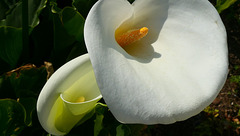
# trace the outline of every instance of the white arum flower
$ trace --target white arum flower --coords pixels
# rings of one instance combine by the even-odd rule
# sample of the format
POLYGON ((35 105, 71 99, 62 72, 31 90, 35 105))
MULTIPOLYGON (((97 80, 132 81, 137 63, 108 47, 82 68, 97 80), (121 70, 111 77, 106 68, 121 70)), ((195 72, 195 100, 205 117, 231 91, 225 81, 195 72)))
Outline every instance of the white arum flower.
POLYGON ((37 112, 39 120, 43 128, 48 132, 55 135, 63 135, 69 132, 76 124, 80 120, 92 109, 93 109, 98 100, 100 100, 102 97, 98 88, 95 78, 91 63, 87 54, 76 58, 67 63, 61 67, 52 75, 43 88, 39 96, 37 103, 37 112))
POLYGON ((158 123, 167 124, 186 119, 197 114, 213 101, 225 83, 228 71, 228 53, 225 28, 217 12, 211 4, 206 0, 136 0, 132 5, 126 0, 99 0, 91 9, 86 20, 84 31, 85 39, 86 44, 99 88, 106 103, 117 120, 124 123, 133 123, 154 124, 158 123))

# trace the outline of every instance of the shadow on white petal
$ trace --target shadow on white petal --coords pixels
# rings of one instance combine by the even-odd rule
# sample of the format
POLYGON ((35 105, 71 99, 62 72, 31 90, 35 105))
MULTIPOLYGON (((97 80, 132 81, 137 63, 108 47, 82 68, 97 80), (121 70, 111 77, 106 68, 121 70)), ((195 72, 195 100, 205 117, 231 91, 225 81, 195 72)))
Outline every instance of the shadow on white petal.
POLYGON ((161 56, 161 54, 157 52, 155 52, 153 47, 152 44, 144 43, 143 41, 139 41, 131 45, 124 48, 124 50, 136 60, 142 63, 148 63, 152 61, 152 59, 156 58, 160 58, 161 56))
MULTIPOLYGON (((152 61, 154 59, 158 59, 162 56, 161 52, 156 52, 154 49, 153 43, 154 43, 159 39, 159 35, 164 24, 168 16, 168 11, 169 5, 167 0, 163 1, 165 2, 159 1, 153 1, 156 3, 152 3, 151 7, 150 9, 148 4, 133 3, 135 4, 133 5, 135 9, 134 14, 131 18, 122 23, 118 28, 118 30, 122 30, 124 31, 134 29, 138 29, 143 27, 147 27, 149 30, 147 36, 136 42, 131 45, 124 47, 123 49, 132 57, 126 56, 127 58, 136 60, 142 63, 148 63, 152 61)), ((162 46, 160 45, 154 45, 157 46, 162 46)))

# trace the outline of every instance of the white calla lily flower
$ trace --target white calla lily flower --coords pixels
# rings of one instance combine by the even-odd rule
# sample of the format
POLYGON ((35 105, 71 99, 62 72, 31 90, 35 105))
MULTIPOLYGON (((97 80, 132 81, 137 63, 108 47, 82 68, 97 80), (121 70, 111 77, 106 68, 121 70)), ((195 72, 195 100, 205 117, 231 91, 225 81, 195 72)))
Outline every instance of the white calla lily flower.
POLYGON ((126 0, 99 0, 91 9, 86 19, 84 31, 85 40, 98 85, 105 101, 113 114, 120 122, 127 123, 132 123, 155 124, 159 123, 166 124, 184 120, 197 114, 200 112, 213 101, 224 84, 228 73, 228 53, 225 28, 215 8, 206 0, 136 0, 132 5, 126 0))
POLYGON ((37 112, 39 120, 43 128, 48 132, 55 135, 63 135, 69 132, 89 111, 93 109, 95 105, 102 97, 96 82, 95 77, 89 57, 87 54, 86 54, 72 60, 61 67, 52 75, 43 88, 39 96, 37 103, 37 112))

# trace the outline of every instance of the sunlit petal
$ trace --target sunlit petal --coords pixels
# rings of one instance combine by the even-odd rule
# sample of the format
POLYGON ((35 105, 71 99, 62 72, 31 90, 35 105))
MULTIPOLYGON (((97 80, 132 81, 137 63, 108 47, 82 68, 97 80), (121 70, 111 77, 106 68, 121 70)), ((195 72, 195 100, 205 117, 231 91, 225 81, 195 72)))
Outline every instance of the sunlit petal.
POLYGON ((213 101, 222 87, 226 79, 228 71, 228 57, 225 28, 217 12, 211 4, 206 0, 137 0, 131 5, 125 0, 102 0, 97 2, 91 10, 86 21, 84 30, 85 40, 96 77, 96 79, 104 99, 113 114, 120 122, 129 123, 138 123, 151 124, 160 123, 167 124, 186 119, 197 114, 213 101), (115 39, 115 34, 123 33, 129 30, 142 28, 146 26, 149 30, 147 36, 132 44, 123 48, 119 46, 115 39))

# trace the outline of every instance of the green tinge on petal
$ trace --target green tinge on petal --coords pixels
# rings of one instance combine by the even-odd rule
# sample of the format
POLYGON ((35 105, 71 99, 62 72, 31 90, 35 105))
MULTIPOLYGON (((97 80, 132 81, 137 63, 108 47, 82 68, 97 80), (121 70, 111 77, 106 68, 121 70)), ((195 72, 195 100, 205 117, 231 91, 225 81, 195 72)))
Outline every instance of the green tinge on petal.
POLYGON ((100 97, 98 97, 90 101, 83 102, 77 103, 75 103, 69 102, 63 99, 62 95, 61 94, 61 99, 63 100, 64 104, 65 107, 74 115, 78 115, 83 114, 92 109, 97 102, 102 98, 100 97))
POLYGON ((85 101, 89 101, 95 98, 100 95, 100 91, 90 91, 93 90, 99 90, 97 86, 94 84, 97 84, 95 80, 95 78, 93 70, 87 70, 81 78, 80 78, 71 85, 67 90, 62 93, 63 99, 69 102, 73 103, 77 102, 80 97, 84 97, 85 99, 85 101))
POLYGON ((55 127, 60 131, 64 133, 68 133, 86 114, 94 108, 96 103, 101 99, 101 96, 100 91, 90 91, 93 90, 98 90, 97 86, 93 85, 97 83, 91 78, 95 76, 92 70, 91 70, 87 72, 70 87, 65 91, 61 93, 59 97, 55 103, 52 109, 52 114, 55 119, 55 127), (79 98, 81 97, 85 98, 85 102, 78 102, 78 98, 79 98))
POLYGON ((60 131, 60 132, 67 133, 72 129, 79 120, 81 120, 81 119, 86 113, 85 114, 73 115, 69 109, 68 108, 68 107, 60 97, 59 98, 54 106, 54 107, 58 107, 56 109, 58 110, 57 114, 55 116, 55 125, 56 129, 60 131))
POLYGON ((41 124, 46 131, 51 134, 56 135, 63 135, 67 133, 82 119, 94 108, 96 104, 102 97, 102 96, 97 85, 91 63, 87 54, 85 54, 74 59, 64 65, 55 72, 46 83, 39 96, 37 106, 38 117, 41 124), (84 99, 78 99, 82 97, 84 99))
POLYGON ((57 114, 55 114, 55 127, 60 131, 64 133, 68 133, 86 114, 94 108, 96 104, 101 98, 102 97, 97 97, 97 98, 90 101, 83 102, 77 103, 68 102, 63 97, 62 93, 56 102, 53 107, 53 110, 57 110, 57 114))

